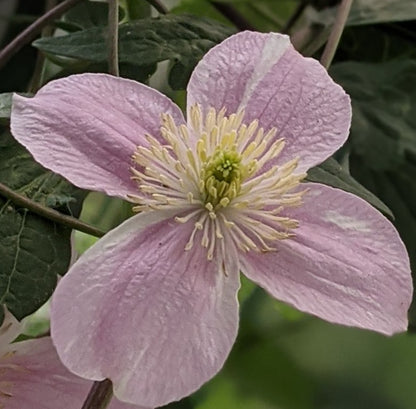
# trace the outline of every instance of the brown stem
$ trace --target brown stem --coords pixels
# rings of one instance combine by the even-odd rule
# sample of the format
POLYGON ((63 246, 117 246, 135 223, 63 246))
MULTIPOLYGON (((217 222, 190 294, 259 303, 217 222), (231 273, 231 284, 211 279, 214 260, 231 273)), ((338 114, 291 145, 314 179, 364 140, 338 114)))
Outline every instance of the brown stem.
POLYGON ((110 380, 106 379, 102 381, 96 381, 91 388, 87 397, 81 409, 106 409, 110 402, 113 395, 112 384, 110 380))
POLYGON ((165 5, 158 0, 146 0, 149 4, 155 8, 160 14, 167 14, 168 12, 168 10, 165 5))
POLYGON ((38 215, 76 230, 98 237, 102 237, 105 233, 105 232, 88 224, 83 222, 76 218, 61 213, 53 209, 44 206, 12 190, 0 182, 0 195, 8 199, 17 205, 25 208, 38 215))
POLYGON ((343 31, 351 8, 353 0, 342 0, 342 1, 338 8, 334 24, 330 34, 326 45, 320 60, 321 63, 327 70, 331 64, 340 40, 343 31))
POLYGON ((118 50, 119 28, 119 4, 118 0, 109 0, 108 5, 109 9, 108 14, 108 33, 109 31, 108 46, 109 49, 108 54, 108 63, 109 73, 115 76, 119 76, 119 65, 118 50))
POLYGON ((240 30, 255 30, 255 29, 244 16, 239 13, 234 7, 229 4, 224 3, 215 1, 210 1, 211 5, 215 8, 236 26, 240 30))
POLYGON ((22 32, 4 48, 0 52, 0 68, 4 66, 11 57, 16 53, 25 45, 35 39, 38 34, 42 31, 42 29, 52 21, 59 17, 78 3, 85 0, 65 0, 39 18, 22 32))

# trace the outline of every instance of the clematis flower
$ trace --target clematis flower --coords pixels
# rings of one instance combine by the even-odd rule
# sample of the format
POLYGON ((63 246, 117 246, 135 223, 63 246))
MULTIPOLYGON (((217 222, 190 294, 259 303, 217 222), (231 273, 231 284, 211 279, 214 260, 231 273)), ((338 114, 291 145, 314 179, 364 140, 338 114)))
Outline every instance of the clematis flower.
MULTIPOLYGON (((0 409, 54 409, 58 408, 73 409, 80 409, 93 383, 72 374, 63 366, 59 359, 50 337, 46 337, 11 343, 20 332, 21 327, 11 314, 7 313, 6 318, 0 330, 0 409)), ((121 402, 113 398, 109 405, 108 409, 144 409, 137 406, 121 402)))
POLYGON ((221 369, 237 336, 239 270, 280 300, 329 321, 390 334, 407 329, 406 313, 411 299, 410 266, 405 248, 392 224, 360 197, 317 183, 301 183, 308 169, 333 154, 347 139, 351 117, 350 99, 316 60, 302 57, 283 34, 244 32, 231 37, 208 52, 195 69, 188 84, 187 121, 174 103, 158 92, 140 83, 100 74, 76 75, 49 83, 31 99, 15 95, 11 123, 13 135, 32 153, 36 160, 82 188, 97 190, 132 201, 136 215, 106 235, 77 261, 56 288, 52 307, 52 337, 63 363, 73 372, 91 380, 111 379, 118 399, 147 406, 159 406, 192 393, 221 369))

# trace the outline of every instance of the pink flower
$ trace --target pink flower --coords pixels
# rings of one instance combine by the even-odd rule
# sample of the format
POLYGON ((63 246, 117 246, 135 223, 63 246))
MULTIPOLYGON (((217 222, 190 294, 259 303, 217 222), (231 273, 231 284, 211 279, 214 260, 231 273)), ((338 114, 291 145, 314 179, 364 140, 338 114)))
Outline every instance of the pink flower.
MULTIPOLYGON (((20 324, 8 313, 5 321, 0 329, 0 409, 55 409, 59 408, 72 409, 80 409, 92 385, 92 381, 87 381, 72 374, 63 366, 59 359, 50 337, 46 337, 13 343, 10 342, 20 333, 20 324)), ((113 398, 108 409, 144 409, 134 405, 123 403, 113 398)))
POLYGON ((197 66, 188 85, 188 122, 178 107, 159 92, 135 82, 106 75, 82 74, 49 83, 32 99, 15 96, 11 122, 13 135, 30 150, 36 160, 83 188, 98 190, 130 200, 139 213, 105 236, 76 262, 57 287, 52 306, 52 337, 62 361, 73 372, 90 380, 112 379, 118 399, 147 406, 159 406, 192 393, 220 370, 236 338, 238 322, 239 271, 266 289, 273 296, 330 322, 370 329, 387 334, 405 330, 412 289, 408 257, 399 236, 390 222, 363 200, 345 192, 316 183, 300 183, 309 168, 323 161, 342 145, 347 138, 351 116, 350 99, 316 60, 301 57, 284 35, 245 32, 231 37, 210 51, 197 66))

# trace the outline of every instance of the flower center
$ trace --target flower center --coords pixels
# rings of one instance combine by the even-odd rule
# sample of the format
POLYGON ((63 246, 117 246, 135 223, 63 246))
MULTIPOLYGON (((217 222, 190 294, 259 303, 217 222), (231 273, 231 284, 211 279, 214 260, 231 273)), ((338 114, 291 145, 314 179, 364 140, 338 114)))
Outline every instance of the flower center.
POLYGON ((202 167, 201 172, 201 178, 204 182, 203 188, 201 192, 203 199, 206 204, 211 203, 214 207, 221 203, 223 204, 228 203, 237 196, 240 191, 242 178, 244 177, 244 166, 241 162, 241 157, 235 149, 229 150, 223 150, 217 147, 214 153, 206 162, 202 167))
POLYGON ((293 236, 292 230, 298 226, 298 221, 284 216, 284 208, 299 206, 304 192, 296 188, 307 174, 295 172, 298 158, 279 164, 276 159, 284 147, 284 140, 275 138, 276 128, 265 132, 255 120, 248 125, 242 123, 244 115, 242 111, 226 117, 224 109, 217 112, 211 107, 204 118, 200 106, 191 106, 188 124, 177 126, 170 115, 162 115, 161 140, 147 135, 148 147, 139 146, 132 157, 138 166, 132 169, 133 177, 138 182, 139 194, 129 197, 134 204, 133 210, 142 212, 173 209, 177 212, 176 222, 194 224, 188 241, 183 247, 189 251, 199 239, 202 246, 207 248, 207 259, 212 259, 218 246, 223 254, 226 240, 231 240, 241 251, 274 251, 273 242, 293 236))

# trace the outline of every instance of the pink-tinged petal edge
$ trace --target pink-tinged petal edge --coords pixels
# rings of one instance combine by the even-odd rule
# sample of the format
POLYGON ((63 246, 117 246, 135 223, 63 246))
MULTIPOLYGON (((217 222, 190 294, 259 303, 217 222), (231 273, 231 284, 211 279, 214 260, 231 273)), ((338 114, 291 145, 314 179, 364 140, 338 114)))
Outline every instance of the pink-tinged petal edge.
MULTIPOLYGON (((92 381, 87 381, 72 374, 63 366, 59 359, 50 337, 42 337, 1 346, 2 355, 0 359, 0 407, 10 409, 54 409, 58 408, 73 409, 80 409, 92 385, 92 381)), ((109 409, 145 409, 137 406, 121 402, 114 398, 109 405, 109 409)))
POLYGON ((308 183, 303 186, 310 189, 304 198, 304 205, 291 211, 289 216, 299 220, 300 226, 295 231, 296 236, 292 239, 279 242, 277 252, 262 254, 248 253, 240 259, 244 274, 264 288, 275 297, 290 304, 303 311, 313 314, 330 322, 372 330, 390 335, 407 329, 407 313, 412 297, 412 282, 407 252, 395 228, 384 216, 363 200, 349 193, 323 185, 308 183))
MULTIPOLYGON (((197 389, 220 370, 234 342, 238 327, 238 311, 237 292, 239 288, 238 264, 230 262, 225 275, 219 262, 206 260, 206 249, 195 243, 191 251, 183 251, 194 223, 178 224, 171 217, 160 222, 162 212, 136 215, 108 234, 82 256, 62 279, 53 297, 51 320, 53 341, 64 364, 73 372, 88 379, 99 380, 109 377, 113 382, 115 395, 121 400, 147 406, 160 406, 188 395, 197 389)), ((236 252, 229 248, 230 260, 236 260, 236 252)))
POLYGON ((158 91, 137 82, 104 74, 80 74, 53 81, 44 86, 33 98, 27 98, 14 94, 11 118, 11 131, 15 138, 28 149, 37 161, 47 168, 61 175, 79 187, 91 190, 102 191, 110 195, 123 197, 137 192, 136 184, 131 178, 132 155, 138 145, 147 145, 144 134, 150 134, 156 138, 160 137, 161 113, 170 113, 179 124, 185 121, 179 108, 169 99, 158 91))
POLYGON ((277 127, 277 137, 285 139, 287 145, 277 160, 286 161, 300 156, 299 171, 304 171, 320 163, 343 145, 348 136, 351 119, 351 110, 350 99, 343 89, 332 80, 319 62, 311 58, 305 58, 293 48, 287 36, 275 33, 259 33, 246 31, 233 35, 209 51, 195 68, 188 85, 188 112, 191 105, 198 103, 205 109, 211 106, 217 109, 226 108, 229 114, 245 108, 245 124, 258 119, 260 126, 267 130, 273 127, 277 127))

